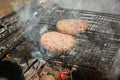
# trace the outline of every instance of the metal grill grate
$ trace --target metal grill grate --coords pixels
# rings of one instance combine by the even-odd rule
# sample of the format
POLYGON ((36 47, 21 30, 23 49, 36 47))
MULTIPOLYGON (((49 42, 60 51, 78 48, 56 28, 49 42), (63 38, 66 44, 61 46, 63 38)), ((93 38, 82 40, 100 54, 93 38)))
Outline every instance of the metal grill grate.
MULTIPOLYGON (((41 18, 39 24, 41 24, 41 26, 45 26, 42 24, 48 25, 49 29, 48 30, 56 31, 55 26, 55 25, 58 21, 63 19, 74 18, 86 20, 89 24, 89 26, 88 30, 84 33, 73 36, 75 37, 77 42, 74 48, 66 52, 61 54, 57 53, 54 53, 46 50, 41 47, 40 48, 40 52, 44 54, 46 56, 45 59, 48 60, 48 59, 55 60, 53 59, 61 60, 64 62, 70 63, 74 65, 74 64, 86 67, 87 68, 92 68, 95 70, 99 70, 103 72, 108 72, 111 68, 113 64, 115 58, 117 54, 117 52, 120 46, 120 15, 115 15, 103 13, 93 12, 82 10, 76 10, 68 9, 56 8, 48 14, 46 13, 44 18, 41 18), (47 56, 45 54, 46 52, 47 56)), ((17 45, 13 44, 9 48, 7 52, 5 51, 1 52, 3 53, 7 53, 9 50, 13 50, 13 48, 12 46, 16 46, 15 47, 20 43, 22 43, 18 41, 16 42, 15 40, 16 44, 17 45)), ((20 40, 21 36, 20 33, 18 32, 17 36, 20 40)), ((8 25, 12 25, 15 23, 13 22, 6 24, 8 25)), ((39 33, 39 31, 36 30, 36 33, 39 33)), ((20 56, 16 54, 15 57, 20 56)), ((20 53, 24 53, 24 49, 23 51, 20 53)), ((6 46, 8 44, 4 44, 6 46)), ((10 40, 14 41, 13 39, 10 40)), ((11 42, 12 41, 8 42, 11 43, 11 42)), ((14 51, 13 53, 15 54, 14 51)), ((17 17, 16 18, 17 20, 17 17)), ((4 40, 3 42, 4 43, 4 40)), ((3 45, 2 43, 1 44, 3 45)), ((18 53, 19 55, 19 52, 18 53)))
POLYGON ((119 33, 120 27, 120 16, 118 15, 114 15, 102 13, 93 12, 81 10, 73 10, 58 8, 59 9, 55 9, 54 12, 53 10, 51 14, 47 14, 49 15, 43 18, 45 19, 43 19, 39 22, 42 23, 54 25, 60 20, 65 19, 73 18, 77 19, 81 19, 85 20, 89 23, 89 27, 87 32, 85 33, 90 33, 95 34, 100 33, 99 35, 95 35, 97 36, 101 35, 102 36, 105 38, 107 38, 113 40, 120 41, 120 31, 119 33))
POLYGON ((27 46, 30 45, 29 41, 24 40, 24 42, 20 42, 22 43, 18 45, 11 50, 7 52, 7 53, 4 59, 2 60, 7 60, 18 63, 19 65, 20 63, 20 67, 21 66, 24 73, 29 70, 30 67, 34 65, 35 62, 37 62, 37 59, 36 59, 30 55, 31 50, 29 50, 31 49, 27 46))
POLYGON ((89 25, 89 26, 88 30, 84 33, 76 35, 75 35, 77 42, 74 48, 65 53, 57 55, 55 55, 59 53, 54 53, 50 52, 46 50, 40 52, 46 53, 44 52, 49 53, 49 55, 45 58, 50 59, 48 58, 55 60, 53 59, 61 60, 65 62, 66 61, 69 63, 75 64, 89 68, 93 68, 94 70, 98 70, 104 72, 109 72, 113 64, 115 57, 120 46, 120 31, 119 33, 120 27, 120 17, 119 15, 115 15, 103 13, 93 12, 81 10, 71 10, 59 8, 57 9, 56 9, 50 14, 40 21, 40 24, 46 24, 50 26, 52 26, 49 30, 55 31, 57 30, 52 28, 55 28, 55 25, 59 20, 73 18, 82 19, 88 21, 89 25), (61 59, 61 56, 64 56, 68 59, 61 59), (54 57, 52 58, 49 57, 54 55, 54 57), (50 54, 51 53, 51 55, 50 54))

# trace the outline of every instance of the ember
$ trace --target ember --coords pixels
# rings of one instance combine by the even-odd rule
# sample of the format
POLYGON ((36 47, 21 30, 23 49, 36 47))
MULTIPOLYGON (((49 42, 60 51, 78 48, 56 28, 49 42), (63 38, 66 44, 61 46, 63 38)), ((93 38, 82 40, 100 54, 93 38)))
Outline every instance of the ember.
POLYGON ((70 72, 66 70, 64 70, 58 73, 58 80, 72 80, 71 77, 70 72))

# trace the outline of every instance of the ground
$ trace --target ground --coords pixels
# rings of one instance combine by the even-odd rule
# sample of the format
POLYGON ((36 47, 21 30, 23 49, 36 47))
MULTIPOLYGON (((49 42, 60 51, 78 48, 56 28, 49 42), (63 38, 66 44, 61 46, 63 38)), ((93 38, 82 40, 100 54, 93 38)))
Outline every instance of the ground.
POLYGON ((16 4, 16 2, 20 4, 17 4, 17 8, 21 7, 22 6, 27 2, 31 0, 0 0, 0 18, 12 12, 15 8, 14 9, 13 5, 16 6, 13 4, 16 4))

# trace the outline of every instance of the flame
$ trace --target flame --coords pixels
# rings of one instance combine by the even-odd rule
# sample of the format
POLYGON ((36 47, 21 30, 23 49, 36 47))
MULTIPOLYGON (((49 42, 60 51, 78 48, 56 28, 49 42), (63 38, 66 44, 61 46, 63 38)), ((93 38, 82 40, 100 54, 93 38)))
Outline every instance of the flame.
POLYGON ((58 79, 61 80, 71 80, 70 73, 66 70, 62 70, 64 71, 60 71, 58 74, 58 79))
POLYGON ((10 58, 10 54, 8 54, 7 53, 6 58, 10 58))

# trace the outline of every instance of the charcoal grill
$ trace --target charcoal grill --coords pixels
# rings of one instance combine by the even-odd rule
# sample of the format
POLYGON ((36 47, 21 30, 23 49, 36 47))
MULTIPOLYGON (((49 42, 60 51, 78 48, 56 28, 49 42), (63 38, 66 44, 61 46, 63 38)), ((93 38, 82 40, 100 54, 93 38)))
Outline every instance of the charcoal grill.
MULTIPOLYGON (((76 45, 70 50, 61 54, 62 53, 54 53, 47 50, 40 46, 36 45, 35 47, 39 48, 40 53, 43 54, 43 58, 50 63, 55 61, 59 61, 64 63, 64 64, 68 63, 71 64, 72 68, 76 68, 82 71, 84 71, 83 72, 89 80, 114 80, 112 76, 112 78, 108 77, 108 73, 113 73, 110 71, 114 70, 114 67, 113 67, 120 45, 120 15, 111 14, 96 12, 89 11, 83 10, 65 9, 57 7, 51 9, 50 13, 47 14, 47 13, 43 16, 41 17, 39 23, 37 27, 35 25, 34 29, 36 30, 35 33, 32 34, 33 35, 35 34, 38 39, 39 39, 39 30, 46 25, 48 26, 47 31, 46 31, 43 33, 50 31, 57 31, 55 27, 56 23, 60 20, 65 19, 72 19, 70 18, 81 19, 85 20, 89 23, 89 27, 87 31, 83 33, 75 35, 74 36, 76 39, 76 45)), ((14 13, 15 14, 11 15, 5 17, 1 19, 1 25, 5 26, 6 25, 7 26, 7 30, 6 33, 3 33, 6 35, 0 34, 0 45, 2 45, 0 49, 0 56, 1 60, 4 60, 5 59, 14 61, 12 58, 15 59, 16 62, 19 62, 19 64, 26 63, 27 67, 27 68, 22 67, 25 74, 29 72, 28 70, 32 68, 36 62, 40 62, 36 59, 31 62, 29 62, 33 64, 29 64, 28 61, 29 59, 33 59, 35 57, 32 57, 28 54, 26 54, 32 52, 31 51, 29 47, 23 47, 23 46, 31 44, 31 42, 25 38, 21 34, 22 29, 19 29, 18 25, 16 25, 18 18, 18 16, 14 13), (8 53, 9 55, 14 57, 10 58, 6 58, 6 54, 9 57, 8 53), (20 56, 21 61, 16 61, 20 56)), ((37 40, 36 43, 38 43, 37 40)), ((39 7, 42 8, 44 7, 39 7)), ((34 14, 34 9, 33 12, 34 14)))
POLYGON ((117 54, 120 46, 120 31, 119 33, 120 27, 120 15, 109 14, 105 13, 94 12, 82 10, 76 10, 70 9, 56 8, 56 9, 52 11, 52 13, 47 15, 45 18, 40 21, 40 24, 44 24, 49 26, 49 31, 57 31, 55 28, 56 23, 60 20, 67 19, 81 19, 85 20, 89 23, 89 27, 87 31, 84 33, 73 36, 76 38, 77 42, 74 48, 64 53, 60 54, 47 51, 48 50, 40 51, 47 54, 49 53, 49 54, 47 57, 48 61, 49 59, 52 61, 56 60, 61 61, 65 63, 69 63, 73 65, 76 65, 85 72, 86 76, 91 80, 108 80, 113 78, 108 77, 108 73, 110 73, 113 68, 113 65, 117 54), (62 56, 66 57, 64 58, 60 57, 62 56), (52 59, 51 57, 52 55, 52 59), (51 53, 51 56, 50 54, 51 53))
POLYGON ((37 74, 37 73, 39 69, 42 64, 42 63, 32 56, 30 55, 31 51, 31 48, 28 48, 28 45, 29 47, 31 42, 28 41, 24 39, 23 38, 24 42, 22 41, 18 41, 19 44, 13 44, 16 45, 9 48, 11 49, 6 49, 6 52, 3 52, 4 56, 2 54, 1 57, 2 55, 1 60, 5 61, 3 60, 5 60, 9 61, 14 62, 20 65, 24 74, 24 75, 27 80, 30 79, 28 80, 33 80, 33 78, 30 77, 34 76, 36 73, 36 76, 34 78, 35 79, 38 79, 38 77, 36 78, 37 74))
MULTIPOLYGON (((2 28, 5 28, 5 31, 0 34, 0 60, 4 60, 2 61, 7 60, 13 62, 14 62, 20 65, 26 78, 26 79, 32 76, 36 73, 37 73, 38 66, 39 68, 41 64, 42 66, 41 62, 40 62, 36 59, 30 55, 31 51, 30 48, 31 50, 30 45, 31 47, 31 41, 27 40, 26 39, 23 35, 25 33, 20 33, 24 30, 17 24, 18 20, 18 17, 19 19, 18 14, 17 16, 15 12, 12 13, 0 19, 0 23, 1 21, 0 25, 4 27, 2 28), (30 72, 32 71, 34 70, 34 72, 30 72)), ((31 80, 33 80, 32 78, 31 80)))

